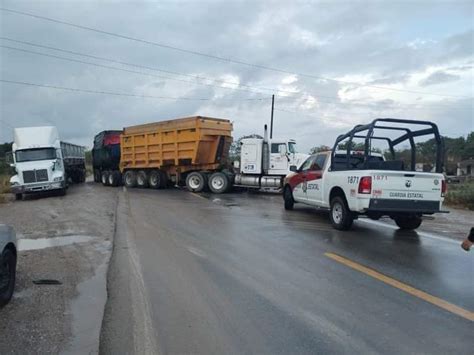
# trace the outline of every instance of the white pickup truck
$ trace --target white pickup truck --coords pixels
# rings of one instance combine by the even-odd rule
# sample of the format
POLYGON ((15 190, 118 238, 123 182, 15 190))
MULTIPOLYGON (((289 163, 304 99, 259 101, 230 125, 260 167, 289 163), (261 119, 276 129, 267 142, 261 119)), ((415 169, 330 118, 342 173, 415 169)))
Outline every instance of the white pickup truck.
MULTIPOLYGON (((366 126, 357 126, 347 134, 339 137, 332 151, 314 154, 307 159, 299 169, 292 167, 292 172, 285 178, 283 194, 285 209, 292 209, 295 202, 306 204, 330 210, 330 218, 335 229, 348 230, 355 219, 362 214, 374 220, 386 215, 392 218, 401 229, 414 230, 422 224, 422 215, 429 215, 440 212, 446 191, 446 182, 441 171, 442 149, 438 149, 436 173, 415 172, 415 158, 406 166, 403 160, 385 160, 381 154, 374 153, 368 149, 357 152, 348 149, 344 151, 337 150, 342 140, 363 137, 359 133, 365 129, 371 131, 367 144, 372 139, 388 139, 373 135, 375 128, 400 130, 404 132, 402 136, 393 140, 388 138, 390 151, 395 154, 394 147, 408 139, 413 142, 413 137, 434 133, 437 141, 442 145, 442 141, 435 125, 429 122, 412 121, 391 119, 379 119, 366 126), (384 125, 379 127, 380 122, 398 123, 400 120, 404 123, 427 124, 432 128, 415 131, 404 128, 388 128, 384 125)), ((416 149, 414 143, 411 149, 416 149)), ((352 146, 350 142, 347 146, 352 146)))

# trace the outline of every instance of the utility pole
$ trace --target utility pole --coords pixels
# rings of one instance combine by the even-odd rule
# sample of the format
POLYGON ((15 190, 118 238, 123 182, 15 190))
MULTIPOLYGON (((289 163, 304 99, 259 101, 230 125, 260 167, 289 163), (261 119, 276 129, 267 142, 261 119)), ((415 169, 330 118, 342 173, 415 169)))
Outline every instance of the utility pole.
POLYGON ((270 139, 272 139, 273 131, 273 124, 274 108, 274 101, 275 95, 272 95, 272 100, 271 113, 271 117, 270 134, 270 139))

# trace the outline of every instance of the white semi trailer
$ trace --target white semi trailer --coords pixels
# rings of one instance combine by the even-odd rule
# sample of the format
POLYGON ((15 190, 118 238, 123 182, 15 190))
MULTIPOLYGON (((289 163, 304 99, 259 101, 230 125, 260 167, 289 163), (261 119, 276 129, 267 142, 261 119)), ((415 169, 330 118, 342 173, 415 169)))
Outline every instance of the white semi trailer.
POLYGON ((23 194, 53 190, 58 190, 61 194, 65 194, 69 181, 77 183, 84 182, 86 174, 85 167, 85 148, 81 146, 60 141, 58 132, 56 127, 50 126, 42 127, 27 127, 14 129, 14 142, 12 146, 11 166, 15 169, 16 175, 12 176, 10 180, 11 189, 17 199, 22 199, 23 194))

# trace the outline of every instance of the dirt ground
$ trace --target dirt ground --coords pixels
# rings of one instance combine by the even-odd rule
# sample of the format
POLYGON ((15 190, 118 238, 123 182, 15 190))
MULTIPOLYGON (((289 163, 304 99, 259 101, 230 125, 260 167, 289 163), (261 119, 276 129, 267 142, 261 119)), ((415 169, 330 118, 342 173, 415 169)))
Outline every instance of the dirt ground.
POLYGON ((70 187, 66 196, 62 197, 53 195, 37 197, 29 196, 23 201, 14 201, 0 204, 0 223, 12 225, 16 230, 20 248, 24 238, 26 250, 19 252, 17 272, 17 282, 14 296, 10 304, 0 311, 0 354, 19 353, 50 353, 69 352, 88 353, 96 349, 102 318, 103 304, 106 300, 105 277, 106 264, 110 258, 114 228, 116 197, 116 190, 102 188, 91 183, 87 183, 70 187), (98 271, 102 272, 104 281, 93 289, 93 293, 80 293, 80 285, 98 275, 98 271), (78 305, 90 303, 87 308, 97 307, 97 312, 90 318, 90 313, 77 312, 78 305), (60 281, 61 285, 37 285, 32 282, 40 279, 51 279, 60 281), (52 241, 67 244, 62 246, 48 246, 47 241, 52 241), (80 328, 85 323, 98 334, 92 334, 90 330, 80 328), (94 336, 97 341, 90 341, 94 336))

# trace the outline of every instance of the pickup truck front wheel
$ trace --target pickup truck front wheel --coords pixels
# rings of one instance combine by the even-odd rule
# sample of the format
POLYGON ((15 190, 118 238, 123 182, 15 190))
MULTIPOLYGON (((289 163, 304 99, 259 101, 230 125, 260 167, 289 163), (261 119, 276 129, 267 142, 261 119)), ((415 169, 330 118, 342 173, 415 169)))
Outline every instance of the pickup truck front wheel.
POLYGON ((340 196, 335 196, 330 203, 330 216, 331 222, 334 228, 338 230, 349 230, 353 223, 353 216, 348 207, 346 202, 344 198, 340 196))
POLYGON ((416 229, 422 224, 422 220, 420 217, 416 216, 400 216, 394 218, 395 222, 400 229, 405 230, 412 230, 416 229))
POLYGON ((294 199, 292 193, 291 188, 287 186, 284 191, 283 198, 284 196, 284 206, 285 210, 293 210, 295 200, 294 202, 294 199))

